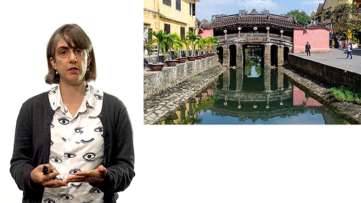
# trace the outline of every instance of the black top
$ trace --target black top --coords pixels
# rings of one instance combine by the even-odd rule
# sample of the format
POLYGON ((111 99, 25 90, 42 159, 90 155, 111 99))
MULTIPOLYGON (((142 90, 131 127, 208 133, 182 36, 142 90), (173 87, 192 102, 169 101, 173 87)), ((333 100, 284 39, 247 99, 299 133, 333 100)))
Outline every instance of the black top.
POLYGON ((311 45, 310 44, 306 44, 305 48, 306 50, 310 50, 311 49, 311 45))
MULTIPOLYGON (((48 91, 28 99, 23 105, 18 116, 15 133, 14 149, 11 163, 10 172, 16 183, 19 189, 23 191, 23 203, 40 203, 43 195, 44 187, 32 181, 30 177, 31 171, 40 164, 49 164, 50 148, 50 126, 55 112, 51 108, 48 97, 48 91)), ((134 154, 132 129, 129 117, 126 108, 122 102, 117 98, 104 92, 103 106, 99 117, 103 125, 104 151, 104 158, 102 164, 107 170, 104 181, 100 184, 91 184, 92 186, 97 187, 104 192, 104 203, 115 203, 118 197, 117 192, 125 190, 130 184, 135 175, 134 168, 134 154)))

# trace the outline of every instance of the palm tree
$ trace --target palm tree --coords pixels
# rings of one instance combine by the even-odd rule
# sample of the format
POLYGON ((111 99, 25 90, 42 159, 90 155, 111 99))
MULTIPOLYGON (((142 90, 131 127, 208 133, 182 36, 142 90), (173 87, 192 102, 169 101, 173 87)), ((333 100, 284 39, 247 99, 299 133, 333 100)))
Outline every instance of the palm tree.
POLYGON ((205 38, 201 38, 197 40, 194 44, 198 46, 198 48, 200 48, 203 53, 203 49, 204 50, 206 43, 205 38))
POLYGON ((165 48, 166 50, 166 43, 168 36, 167 38, 167 33, 166 33, 161 30, 157 32, 153 31, 151 31, 147 34, 150 35, 151 35, 155 37, 156 39, 153 40, 153 42, 158 44, 158 48, 157 59, 156 64, 160 63, 159 62, 159 54, 162 49, 163 52, 165 48))
POLYGON ((193 49, 192 50, 192 56, 193 56, 195 52, 194 53, 196 45, 194 44, 196 40, 200 39, 201 37, 200 35, 196 35, 191 31, 188 32, 186 37, 189 39, 190 45, 193 49))
POLYGON ((172 42, 170 46, 170 48, 174 50, 174 53, 176 57, 178 54, 179 49, 181 49, 183 45, 181 39, 179 35, 175 33, 174 33, 170 35, 170 38, 172 38, 172 42))
POLYGON ((189 39, 185 37, 186 38, 182 38, 181 41, 185 46, 185 53, 186 51, 186 54, 189 49, 190 43, 189 39))

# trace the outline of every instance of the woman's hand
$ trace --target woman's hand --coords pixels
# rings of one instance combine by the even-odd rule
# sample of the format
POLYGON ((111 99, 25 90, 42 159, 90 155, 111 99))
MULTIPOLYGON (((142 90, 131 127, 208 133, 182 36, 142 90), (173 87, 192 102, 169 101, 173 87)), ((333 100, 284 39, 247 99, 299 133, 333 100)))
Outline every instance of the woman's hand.
POLYGON ((44 164, 38 166, 31 172, 30 177, 32 181, 43 186, 44 187, 55 188, 65 186, 67 186, 67 184, 65 181, 53 180, 51 179, 54 178, 58 175, 59 175, 59 172, 55 172, 44 175, 42 170, 44 165, 51 169, 52 171, 56 168, 48 164, 44 164))
POLYGON ((69 176, 65 181, 66 183, 73 182, 82 182, 95 183, 99 184, 105 179, 106 171, 106 170, 101 164, 97 169, 80 172, 75 173, 74 176, 69 176))

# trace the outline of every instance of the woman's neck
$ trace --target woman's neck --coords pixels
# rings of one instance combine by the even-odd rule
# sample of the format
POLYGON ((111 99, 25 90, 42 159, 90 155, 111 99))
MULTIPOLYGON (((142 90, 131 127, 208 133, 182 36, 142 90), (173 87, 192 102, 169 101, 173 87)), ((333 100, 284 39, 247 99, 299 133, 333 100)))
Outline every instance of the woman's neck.
POLYGON ((82 102, 84 98, 84 94, 85 92, 86 86, 85 82, 83 82, 78 85, 72 85, 62 82, 60 82, 59 85, 61 92, 62 99, 65 105, 70 106, 76 105, 82 102))

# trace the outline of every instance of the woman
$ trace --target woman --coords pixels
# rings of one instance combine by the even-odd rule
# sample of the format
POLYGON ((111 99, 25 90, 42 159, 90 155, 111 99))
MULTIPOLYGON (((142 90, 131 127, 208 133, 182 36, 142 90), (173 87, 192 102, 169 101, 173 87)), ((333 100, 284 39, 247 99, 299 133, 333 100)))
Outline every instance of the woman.
POLYGON ((90 40, 86 34, 77 24, 67 24, 56 30, 50 39, 47 48, 48 72, 45 78, 47 84, 60 84, 49 91, 38 95, 28 100, 23 104, 18 117, 15 134, 14 148, 10 171, 19 188, 23 191, 23 202, 43 202, 47 203, 72 202, 86 203, 115 202, 118 197, 117 192, 125 190, 129 185, 134 175, 134 154, 131 124, 125 107, 119 99, 113 96, 92 87, 86 83, 96 79, 96 67, 94 51, 90 40), (52 171, 49 175, 43 172, 44 165, 52 171))

